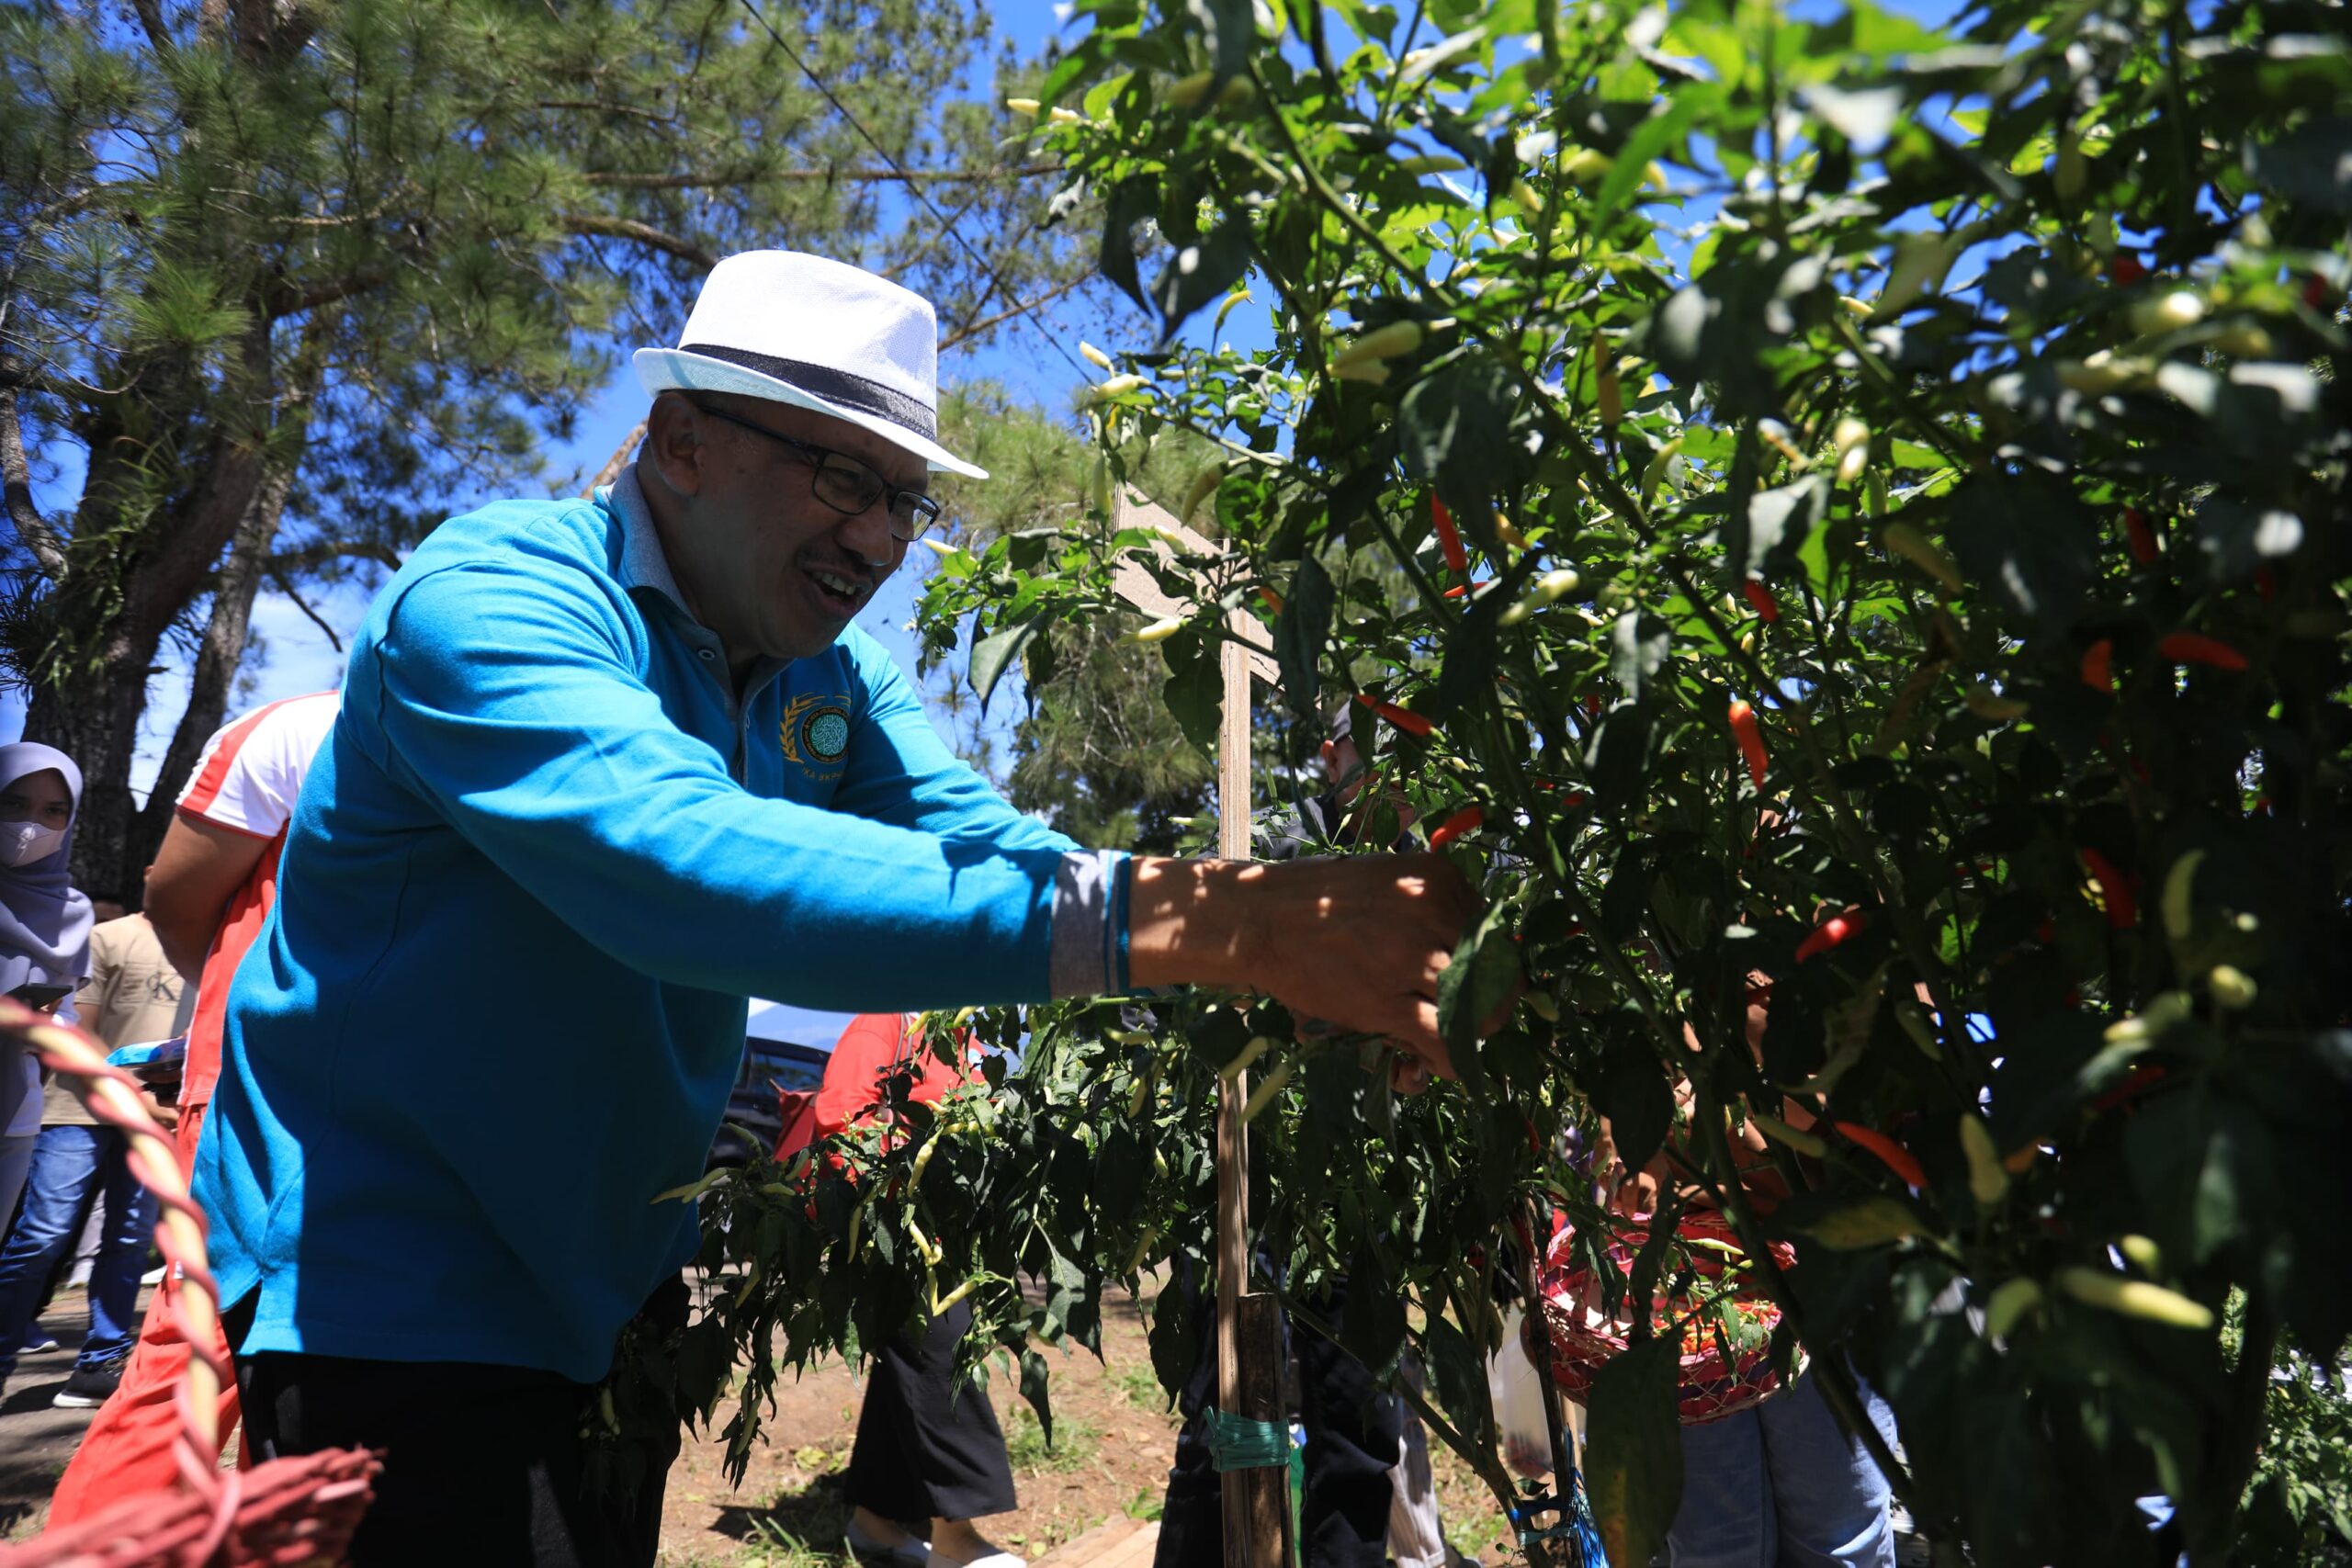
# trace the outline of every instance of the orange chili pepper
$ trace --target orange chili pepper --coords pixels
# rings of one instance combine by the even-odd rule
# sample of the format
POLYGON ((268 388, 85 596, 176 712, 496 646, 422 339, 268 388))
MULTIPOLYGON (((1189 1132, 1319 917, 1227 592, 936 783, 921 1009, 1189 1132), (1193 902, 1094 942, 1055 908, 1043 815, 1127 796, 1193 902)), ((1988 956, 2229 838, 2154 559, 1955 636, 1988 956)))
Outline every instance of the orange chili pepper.
POLYGON ((1281 615, 1284 607, 1283 597, 1271 586, 1260 585, 1256 591, 1258 596, 1274 615, 1281 615))
POLYGON ((2159 552, 2153 531, 2143 514, 2136 507, 2126 507, 2122 513, 2122 522, 2128 547, 2133 558, 2141 564, 2151 564, 2158 559, 2159 552))
POLYGON ((1924 1169, 1914 1156, 1892 1137, 1861 1124, 1840 1121, 1833 1123, 1837 1131, 1850 1142, 1874 1155, 1908 1187, 1918 1189, 1928 1186, 1924 1169))
POLYGON ((2080 676, 2085 684, 2103 693, 2112 692, 2113 687, 2112 664, 2112 641, 2102 637, 2085 651, 2081 660, 2080 676))
POLYGON ((1464 834, 1482 827, 1484 820, 1483 807, 1474 805, 1454 813, 1429 834, 1429 843, 1431 850, 1442 849, 1464 834))
POLYGON ((1468 568, 1467 553, 1449 510, 1442 500, 1432 495, 1430 502, 1432 520, 1442 556, 1449 570, 1458 574, 1466 572, 1468 568))
POLYGON ((2205 665, 2229 671, 2243 671, 2250 667, 2245 656, 2230 645, 2211 637, 2191 632, 2177 632, 2162 638, 2158 645, 2159 655, 2175 663, 2205 665))
POLYGON ((1487 586, 1488 579, 1464 583, 1457 583, 1444 590, 1442 596, 1447 599, 1458 599, 1487 586))
POLYGON ((1781 615, 1777 602, 1769 586, 1759 581, 1751 579, 1742 584, 1742 592, 1761 621, 1768 625, 1776 622, 1781 615))
POLYGON ((1401 731, 1419 737, 1427 737, 1436 728, 1430 719, 1393 704, 1382 700, 1368 704, 1374 713, 1401 731))
POLYGON ((1768 768, 1768 756, 1753 705, 1744 700, 1735 698, 1728 707, 1728 720, 1745 759, 1753 784, 1759 789, 1763 786, 1768 768))
POLYGON ((2086 848, 2081 852, 2082 859, 2100 891, 2108 922, 2115 930, 2128 930, 2137 924, 2136 897, 2130 880, 2098 850, 2086 848))
POLYGON ((1794 952, 1794 961, 1801 964, 1820 953, 1833 949, 1867 926, 1867 917, 1858 909, 1849 909, 1842 914, 1826 919, 1802 941, 1794 952))

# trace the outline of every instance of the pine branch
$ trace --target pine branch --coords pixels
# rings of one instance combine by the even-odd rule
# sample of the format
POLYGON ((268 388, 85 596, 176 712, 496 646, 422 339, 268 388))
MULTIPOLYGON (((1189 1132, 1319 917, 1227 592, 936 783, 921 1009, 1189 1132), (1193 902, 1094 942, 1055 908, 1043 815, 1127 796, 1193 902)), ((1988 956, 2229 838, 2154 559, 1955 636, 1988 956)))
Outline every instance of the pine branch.
POLYGON ((63 544, 32 501, 29 469, 19 421, 15 367, 12 362, 0 370, 0 493, 4 493, 6 513, 18 536, 51 579, 61 577, 67 567, 63 544))
POLYGON ((938 352, 945 353, 1006 321, 1033 312, 1074 291, 1089 280, 1090 275, 1080 276, 1024 302, 1020 303, 982 320, 960 328, 943 338, 938 344, 938 352))
POLYGON ((174 52, 175 48, 162 13, 159 0, 131 0, 131 6, 151 46, 160 54, 174 52))
POLYGON ((382 288, 389 280, 389 274, 380 268, 367 268, 300 288, 280 280, 264 294, 264 310, 272 321, 302 314, 382 288))
POLYGON ((559 220, 570 231, 578 235, 626 239, 708 269, 715 266, 718 258, 708 250, 690 241, 632 220, 587 213, 569 212, 559 215, 559 220))
POLYGON ((633 189, 676 189, 732 187, 771 182, 830 183, 978 184, 1002 177, 1025 178, 1062 173, 1059 164, 1031 164, 1012 168, 950 170, 803 168, 763 171, 754 168, 728 171, 699 171, 673 174, 647 174, 613 171, 590 171, 583 176, 590 185, 633 189))
POLYGON ((320 630, 338 655, 344 654, 345 650, 340 636, 300 594, 283 571, 272 561, 267 573, 272 585, 320 630))

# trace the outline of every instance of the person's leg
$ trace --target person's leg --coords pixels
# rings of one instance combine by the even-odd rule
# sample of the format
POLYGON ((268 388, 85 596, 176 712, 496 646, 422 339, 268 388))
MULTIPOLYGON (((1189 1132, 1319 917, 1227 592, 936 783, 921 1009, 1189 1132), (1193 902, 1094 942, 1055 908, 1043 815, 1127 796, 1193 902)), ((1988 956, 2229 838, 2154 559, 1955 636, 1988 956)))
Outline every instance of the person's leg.
MULTIPOLYGON (((1778 1513, 1780 1563, 1795 1568, 1894 1568, 1895 1553, 1888 1485, 1861 1441, 1848 1435, 1838 1424, 1809 1370, 1789 1391, 1757 1408, 1778 1513)), ((1891 1410, 1858 1379, 1866 1414, 1891 1444, 1894 1434, 1891 1410)))
MULTIPOLYGON (((116 1393, 103 1404, 67 1467, 52 1498, 49 1518, 52 1526, 63 1526, 96 1515, 122 1499, 171 1487, 179 1473, 173 1455, 180 1427, 174 1401, 191 1352, 171 1307, 177 1283, 168 1280, 155 1292, 116 1393)), ((184 1111, 175 1140, 182 1173, 190 1169, 204 1111, 198 1107, 184 1111)), ((239 1424, 233 1380, 219 1394, 217 1428, 224 1441, 239 1424)), ((214 1338, 222 1357, 229 1355, 226 1338, 216 1326, 214 1338)))
POLYGON ((136 1331, 135 1306, 153 1231, 154 1201, 130 1167, 128 1138, 118 1129, 105 1128, 97 1182, 104 1218, 103 1237, 89 1285, 91 1328, 76 1362, 77 1371, 126 1357, 136 1331))
POLYGON ((865 1514, 860 1522, 869 1538, 888 1540, 898 1532, 876 1529, 876 1525, 931 1519, 933 1561, 963 1563, 997 1551, 971 1524, 973 1519, 1011 1511, 1017 1504, 1001 1430, 988 1395, 978 1387, 956 1388, 954 1373, 956 1352, 973 1320, 969 1305, 960 1304, 922 1328, 899 1334, 876 1354, 846 1483, 845 1497, 865 1514))
MULTIPOLYGON (((680 1444, 676 1429, 641 1451, 642 1466, 617 1487, 591 1491, 584 1429, 596 1390, 542 1371, 458 1363, 398 1363, 266 1353, 238 1358, 241 1402, 249 1448, 258 1461, 338 1448, 371 1448, 382 1453, 385 1466, 351 1548, 352 1568, 650 1568, 655 1560, 666 1474, 680 1444)), ((663 1323, 683 1322, 688 1298, 681 1281, 672 1281, 645 1309, 663 1323)), ((232 1341, 247 1319, 232 1316, 232 1341)))
POLYGON ((1706 1423, 1680 1427, 1684 1474, 1681 1499, 1668 1538, 1668 1560, 1672 1568, 1776 1568, 1777 1529, 1770 1479, 1764 1461, 1762 1433, 1756 1410, 1748 1410, 1706 1423))
POLYGON ((37 1140, 37 1134, 0 1136, 0 1215, 14 1217, 26 1181, 37 1140))
POLYGON ((1221 1483, 1206 1442, 1205 1412, 1214 1404, 1216 1391, 1216 1305, 1213 1293, 1203 1289, 1203 1276, 1189 1258, 1181 1258, 1165 1290, 1182 1292, 1193 1320, 1200 1325, 1197 1353, 1190 1378, 1179 1392, 1178 1407, 1182 1419, 1164 1496, 1154 1568, 1221 1568, 1223 1558, 1221 1483))
MULTIPOLYGON (((1401 1400, 1382 1389, 1363 1364, 1324 1336, 1300 1326, 1291 1336, 1300 1377, 1301 1422, 1306 1431, 1299 1556, 1306 1568, 1381 1568, 1386 1560, 1386 1540, 1393 1499, 1390 1473, 1401 1454, 1401 1400)), ((1335 1334, 1344 1333, 1347 1291, 1342 1283, 1311 1305, 1335 1334)))
POLYGON ((12 1371, 49 1271, 73 1237, 81 1195, 98 1168, 98 1129, 83 1126, 53 1126, 41 1130, 26 1181, 23 1209, 0 1254, 0 1378, 12 1371))
MULTIPOLYGON (((1448 1556, 1436 1495, 1426 1434, 1421 1421, 1409 1406, 1400 1408, 1400 1458, 1389 1473, 1393 1498, 1388 1527, 1388 1546, 1398 1568, 1446 1568, 1448 1556)), ((1408 1358, 1403 1372, 1418 1391, 1423 1386, 1421 1370, 1417 1360, 1408 1358)))

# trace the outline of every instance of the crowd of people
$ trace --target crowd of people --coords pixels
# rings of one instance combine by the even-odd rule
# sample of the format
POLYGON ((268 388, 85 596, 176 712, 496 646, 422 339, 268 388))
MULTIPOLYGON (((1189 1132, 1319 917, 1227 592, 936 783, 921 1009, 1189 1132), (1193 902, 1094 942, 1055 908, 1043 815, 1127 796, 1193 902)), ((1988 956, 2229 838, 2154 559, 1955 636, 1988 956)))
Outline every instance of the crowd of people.
MULTIPOLYGON (((853 620, 938 514, 930 475, 987 476, 939 444, 933 309, 887 279, 812 255, 764 251, 726 258, 709 275, 677 344, 636 355, 650 408, 637 459, 588 498, 500 500, 435 529, 378 597, 353 645, 342 690, 277 703, 232 723, 208 747, 146 876, 141 912, 101 922, 68 874, 81 779, 71 759, 40 745, 0 747, 0 986, 119 1046, 181 1039, 145 1068, 205 1213, 236 1376, 220 1412, 249 1461, 361 1446, 384 1456, 356 1563, 651 1564, 675 1439, 641 1450, 639 1473, 592 1487, 582 1418, 628 1325, 682 1323, 695 1217, 651 1197, 698 1178, 741 1062, 748 997, 857 1014, 813 1118, 823 1132, 876 1114, 876 1080, 915 1048, 903 1020, 917 1010, 1204 985, 1271 994, 1298 1015, 1394 1040, 1428 1074, 1452 1076, 1435 1010, 1438 981, 1480 900, 1450 863, 1407 840, 1393 854, 1188 861, 1086 849, 1012 807, 937 738, 908 679, 853 620)), ((105 1402, 51 1503, 56 1524, 171 1482, 172 1393, 190 1354, 159 1293, 132 1339, 148 1213, 121 1146, 17 1052, 0 1061, 0 1210, 17 1213, 0 1259, 0 1371, 40 1336, 35 1314, 89 1209, 99 1214, 88 1335, 62 1398, 105 1402)), ((1014 1504, 1001 1434, 985 1398, 959 1397, 948 1374, 964 1321, 952 1312, 877 1348, 849 1475, 853 1546, 879 1561, 1020 1568, 976 1523, 1014 1504)), ((1892 1563, 1883 1485, 1837 1428, 1773 1416, 1690 1453, 1710 1536, 1677 1522, 1676 1563, 1892 1563)), ((1414 1431, 1394 1394, 1324 1342, 1301 1335, 1306 1563, 1388 1562, 1392 1513, 1406 1563, 1443 1561, 1414 1431)), ((1207 1379, 1196 1377, 1167 1493, 1161 1564, 1219 1562, 1214 1475, 1199 1439, 1207 1379)), ((1345 841, 1353 738, 1326 748, 1334 789, 1291 848, 1345 841)))

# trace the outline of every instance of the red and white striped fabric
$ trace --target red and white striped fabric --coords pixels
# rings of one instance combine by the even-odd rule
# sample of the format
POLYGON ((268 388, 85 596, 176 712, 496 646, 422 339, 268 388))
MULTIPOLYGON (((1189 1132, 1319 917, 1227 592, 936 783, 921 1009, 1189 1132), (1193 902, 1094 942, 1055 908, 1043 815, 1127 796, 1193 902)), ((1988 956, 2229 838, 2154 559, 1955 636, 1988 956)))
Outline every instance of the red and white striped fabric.
POLYGON ((218 1077, 229 985, 247 948, 261 930, 274 897, 278 863, 288 819, 311 761, 331 732, 339 706, 339 694, 324 692, 277 701, 232 721, 210 738, 175 810, 205 825, 264 840, 267 847, 245 883, 230 900, 207 955, 189 1034, 180 1104, 185 1108, 206 1105, 218 1077))

